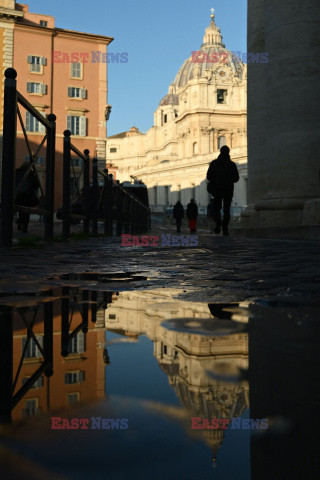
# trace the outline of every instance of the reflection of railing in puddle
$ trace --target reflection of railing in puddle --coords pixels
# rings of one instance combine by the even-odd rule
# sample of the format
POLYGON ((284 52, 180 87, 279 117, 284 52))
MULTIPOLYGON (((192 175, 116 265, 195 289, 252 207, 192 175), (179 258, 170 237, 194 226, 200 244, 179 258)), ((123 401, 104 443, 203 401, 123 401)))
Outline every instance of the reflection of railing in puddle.
POLYGON ((102 291, 98 292, 68 286, 46 291, 39 295, 0 297, 1 319, 2 328, 0 340, 1 364, 7 367, 1 369, 0 380, 1 385, 0 404, 0 414, 1 422, 9 422, 22 416, 35 415, 42 411, 65 406, 72 403, 104 396, 104 366, 103 359, 107 357, 96 346, 104 347, 104 311, 115 293, 102 291), (20 400, 25 399, 24 406, 20 400), (86 362, 88 357, 91 362, 86 362))

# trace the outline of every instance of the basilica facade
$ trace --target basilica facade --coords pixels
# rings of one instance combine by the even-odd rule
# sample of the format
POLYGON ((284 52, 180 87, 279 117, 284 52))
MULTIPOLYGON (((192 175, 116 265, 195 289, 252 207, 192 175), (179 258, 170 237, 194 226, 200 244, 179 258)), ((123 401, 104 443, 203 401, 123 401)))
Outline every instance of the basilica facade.
POLYGON ((236 55, 225 48, 220 30, 215 23, 215 17, 212 13, 210 25, 206 28, 201 47, 197 50, 184 62, 154 114, 154 126, 144 133, 134 126, 128 131, 109 137, 107 143, 107 159, 118 168, 117 178, 121 181, 141 180, 147 185, 149 192, 149 199, 152 211, 159 212, 169 208, 179 199, 185 207, 192 197, 200 208, 200 213, 205 213, 209 198, 207 187, 206 174, 210 162, 218 156, 220 147, 225 144, 230 147, 232 160, 238 164, 240 180, 236 185, 232 208, 234 214, 239 214, 247 202, 246 184, 247 180, 247 98, 247 68, 236 55))

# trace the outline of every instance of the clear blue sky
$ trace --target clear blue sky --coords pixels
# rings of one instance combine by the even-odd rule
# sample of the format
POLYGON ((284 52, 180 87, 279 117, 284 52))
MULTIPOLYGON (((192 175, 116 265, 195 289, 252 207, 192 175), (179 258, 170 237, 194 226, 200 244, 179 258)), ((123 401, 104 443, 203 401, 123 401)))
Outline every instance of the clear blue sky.
POLYGON ((30 12, 48 14, 56 17, 56 27, 112 36, 114 40, 109 47, 109 52, 128 52, 128 63, 110 63, 108 72, 109 82, 109 102, 112 106, 112 111, 108 125, 108 136, 126 130, 135 125, 144 132, 153 125, 153 113, 185 59, 191 55, 191 51, 200 49, 205 28, 210 24, 210 8, 215 8, 216 24, 220 27, 226 47, 231 50, 246 52, 246 22, 247 0, 161 0, 54 0, 50 1, 36 0, 27 0, 20 2, 29 4, 30 12))

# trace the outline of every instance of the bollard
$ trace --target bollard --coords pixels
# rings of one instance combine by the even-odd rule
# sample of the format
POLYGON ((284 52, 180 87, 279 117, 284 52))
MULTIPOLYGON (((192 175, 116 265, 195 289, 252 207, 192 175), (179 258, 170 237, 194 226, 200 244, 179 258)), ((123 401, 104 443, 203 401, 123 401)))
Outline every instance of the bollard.
POLYGON ((93 187, 92 185, 93 190, 92 195, 92 234, 97 236, 98 232, 98 161, 96 157, 93 159, 92 170, 92 179, 93 187))
POLYGON ((15 177, 15 154, 16 138, 17 116, 17 100, 16 79, 17 73, 12 67, 5 70, 4 95, 4 116, 5 120, 3 128, 3 141, 2 164, 2 180, 1 203, 1 244, 4 246, 12 246, 14 207, 15 177))
POLYGON ((63 235, 64 239, 69 238, 70 234, 70 176, 71 154, 71 132, 68 130, 64 130, 63 155, 63 235))
POLYGON ((51 124, 51 128, 49 130, 47 127, 47 139, 46 162, 46 204, 45 206, 48 213, 45 217, 45 237, 47 240, 53 238, 54 234, 54 198, 55 176, 55 148, 56 126, 56 116, 51 113, 48 115, 48 119, 51 124))
POLYGON ((86 218, 84 219, 83 224, 83 230, 86 235, 89 235, 90 215, 90 158, 89 153, 90 153, 88 149, 85 149, 84 152, 85 157, 84 172, 84 210, 85 208, 84 214, 86 218))

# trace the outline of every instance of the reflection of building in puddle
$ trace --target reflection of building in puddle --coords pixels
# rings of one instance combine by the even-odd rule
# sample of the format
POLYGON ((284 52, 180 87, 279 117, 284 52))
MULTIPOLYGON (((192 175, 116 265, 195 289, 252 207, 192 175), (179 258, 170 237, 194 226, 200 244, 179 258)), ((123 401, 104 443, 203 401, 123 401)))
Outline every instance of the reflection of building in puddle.
MULTIPOLYGON (((99 310, 96 315, 96 323, 91 322, 91 309, 89 305, 89 315, 88 330, 84 332, 80 329, 69 341, 69 355, 62 357, 61 352, 61 300, 57 299, 53 304, 53 376, 47 377, 44 373, 40 376, 15 407, 12 412, 12 419, 15 420, 70 406, 75 403, 95 400, 105 396, 105 366, 103 356, 103 350, 105 342, 104 315, 104 310, 99 310)), ((38 309, 34 308, 25 309, 13 312, 13 373, 20 371, 15 391, 19 390, 41 365, 43 361, 43 355, 37 344, 43 349, 44 343, 44 315, 43 304, 38 309), (33 336, 27 343, 28 333, 25 322, 32 325, 33 336)), ((82 321, 81 313, 75 309, 71 299, 70 306, 70 319, 72 311, 72 324, 70 328, 70 334, 82 321)))
MULTIPOLYGON (((123 292, 117 299, 116 303, 111 304, 106 312, 106 328, 115 332, 134 337, 144 334, 154 343, 154 355, 157 360, 162 371, 168 376, 169 382, 183 406, 190 412, 190 417, 195 416, 208 419, 217 418, 228 418, 241 416, 249 406, 248 395, 248 385, 244 383, 234 384, 222 379, 209 378, 205 371, 234 373, 248 367, 248 338, 246 333, 242 333, 216 337, 169 330, 160 325, 165 319, 176 318, 183 318, 208 319, 212 318, 207 304, 174 300, 168 292, 160 296, 155 292, 123 292)), ((214 458, 218 449, 222 443, 224 435, 224 430, 202 430, 206 441, 212 449, 214 458)))

